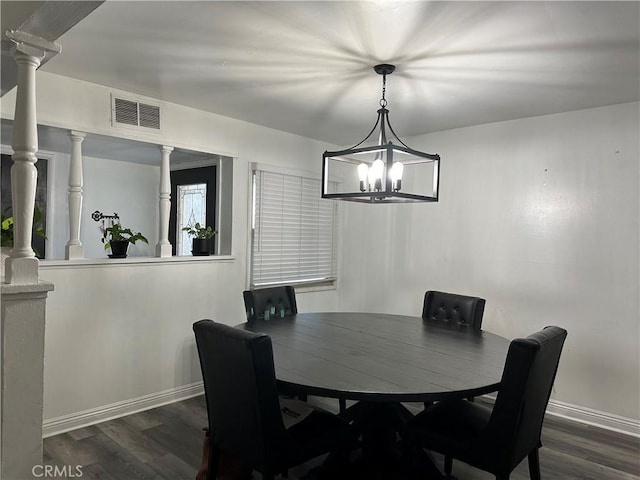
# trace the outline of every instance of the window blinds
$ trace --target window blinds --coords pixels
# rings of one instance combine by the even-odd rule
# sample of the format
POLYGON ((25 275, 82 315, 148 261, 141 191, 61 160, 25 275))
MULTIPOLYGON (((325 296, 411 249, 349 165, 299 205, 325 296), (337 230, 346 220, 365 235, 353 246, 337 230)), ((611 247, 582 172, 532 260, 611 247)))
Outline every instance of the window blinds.
POLYGON ((320 198, 320 180, 310 178, 261 170, 255 170, 253 179, 254 197, 251 279, 251 287, 282 284, 320 283, 335 280, 335 206, 333 201, 320 198))

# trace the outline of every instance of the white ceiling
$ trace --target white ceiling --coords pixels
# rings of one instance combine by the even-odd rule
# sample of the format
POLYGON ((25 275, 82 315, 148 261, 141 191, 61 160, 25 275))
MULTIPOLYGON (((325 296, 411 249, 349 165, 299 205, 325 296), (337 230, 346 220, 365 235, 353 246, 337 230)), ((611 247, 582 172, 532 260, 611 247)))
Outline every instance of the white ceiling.
POLYGON ((397 71, 388 78, 387 95, 392 126, 401 137, 445 129, 640 100, 640 2, 441 2, 349 1, 345 2, 155 1, 106 1, 58 39, 64 50, 43 66, 43 70, 232 117, 340 145, 356 144, 373 126, 381 93, 381 79, 371 68, 378 63, 397 64, 397 71))

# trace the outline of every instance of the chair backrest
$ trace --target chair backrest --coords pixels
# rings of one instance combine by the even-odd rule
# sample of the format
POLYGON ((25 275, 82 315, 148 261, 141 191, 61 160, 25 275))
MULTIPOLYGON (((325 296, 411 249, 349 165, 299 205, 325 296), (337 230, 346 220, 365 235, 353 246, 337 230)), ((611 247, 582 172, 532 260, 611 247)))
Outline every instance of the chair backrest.
POLYGON ((484 435, 478 439, 479 449, 485 448, 491 450, 479 455, 494 458, 497 452, 504 471, 510 471, 533 450, 539 446, 542 426, 546 408, 550 397, 567 331, 559 327, 550 326, 523 339, 516 339, 511 342, 507 356, 500 386, 490 420, 484 435))
POLYGON ((265 318, 265 312, 269 311, 269 317, 277 317, 293 315, 297 313, 297 307, 294 287, 288 286, 281 286, 254 290, 248 290, 243 292, 245 307, 248 321, 265 318))
POLYGON ((271 463, 279 461, 279 451, 285 444, 285 431, 281 416, 276 381, 271 340, 267 335, 242 330, 208 320, 200 320, 193 325, 203 378, 209 423, 210 440, 214 446, 237 457, 243 463, 261 471, 271 463))
POLYGON ((481 330, 483 315, 485 304, 485 299, 479 297, 475 297, 437 291, 427 291, 424 297, 422 318, 429 321, 444 323, 465 328, 470 328, 474 330, 481 330))

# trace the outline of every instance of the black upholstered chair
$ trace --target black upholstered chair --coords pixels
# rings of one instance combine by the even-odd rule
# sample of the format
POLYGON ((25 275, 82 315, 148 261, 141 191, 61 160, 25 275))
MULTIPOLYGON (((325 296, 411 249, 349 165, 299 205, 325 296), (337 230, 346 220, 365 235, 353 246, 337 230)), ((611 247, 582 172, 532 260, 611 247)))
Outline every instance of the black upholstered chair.
MULTIPOLYGON (((269 311, 269 318, 273 317, 277 318, 289 316, 297 313, 297 306, 295 292, 293 286, 282 286, 275 287, 243 291, 244 304, 247 315, 247 321, 253 321, 265 318, 266 311, 269 311)), ((339 399, 339 407, 341 412, 346 410, 346 399, 339 399)), ((306 395, 297 393, 298 398, 306 401, 306 395)), ((282 393, 288 393, 283 391, 282 393)))
POLYGON ((426 291, 424 298, 422 316, 427 321, 439 322, 454 326, 476 330, 481 330, 482 321, 485 304, 485 299, 479 297, 475 297, 437 291, 426 291))
MULTIPOLYGON (((208 320, 200 320, 193 325, 203 377, 208 416, 209 444, 207 479, 215 479, 221 452, 231 456, 247 466, 262 473, 263 479, 273 479, 276 474, 285 473, 291 467, 327 452, 334 451, 333 459, 345 459, 350 445, 351 433, 347 422, 328 412, 295 400, 283 400, 278 397, 271 340, 269 336, 238 329, 208 320), (280 402, 298 402, 293 409, 281 406, 280 402)), ((336 472, 326 472, 334 478, 336 472)))
POLYGON ((543 421, 567 332, 561 328, 553 326, 546 328, 523 339, 516 339, 511 342, 495 404, 492 409, 462 400, 438 402, 419 414, 407 424, 402 436, 408 445, 415 445, 443 454, 445 458, 445 474, 451 475, 453 457, 495 475, 497 480, 508 480, 511 471, 527 456, 531 480, 540 480, 540 472, 538 451, 541 444, 540 438, 543 421))
POLYGON ((250 321, 260 318, 273 317, 281 317, 292 315, 297 313, 297 307, 294 287, 288 286, 281 286, 254 290, 247 290, 243 292, 245 307, 247 314, 247 320, 250 321))
MULTIPOLYGON (((470 331, 480 331, 481 329, 485 304, 485 299, 479 297, 475 297, 438 291, 426 291, 424 298, 423 305, 422 318, 427 322, 432 322, 447 325, 454 328, 464 329, 470 331)), ((432 402, 424 402, 425 407, 431 406, 432 402)), ((467 400, 474 401, 473 397, 467 400)))

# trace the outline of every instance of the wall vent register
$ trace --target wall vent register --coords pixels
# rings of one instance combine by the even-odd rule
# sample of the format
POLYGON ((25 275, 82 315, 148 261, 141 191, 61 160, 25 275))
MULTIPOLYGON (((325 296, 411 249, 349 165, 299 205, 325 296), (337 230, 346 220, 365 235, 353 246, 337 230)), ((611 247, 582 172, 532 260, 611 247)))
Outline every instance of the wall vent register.
POLYGON ((160 120, 161 106, 137 101, 133 99, 118 97, 112 94, 112 126, 123 126, 131 128, 140 128, 156 130, 161 130, 161 125, 160 120))

